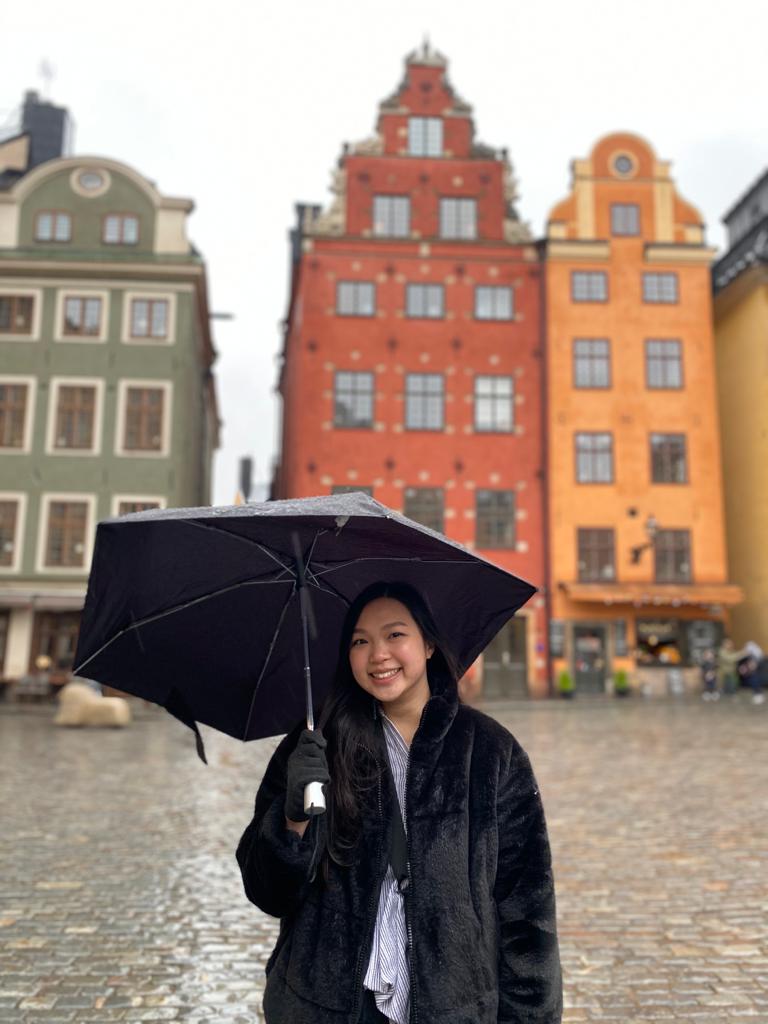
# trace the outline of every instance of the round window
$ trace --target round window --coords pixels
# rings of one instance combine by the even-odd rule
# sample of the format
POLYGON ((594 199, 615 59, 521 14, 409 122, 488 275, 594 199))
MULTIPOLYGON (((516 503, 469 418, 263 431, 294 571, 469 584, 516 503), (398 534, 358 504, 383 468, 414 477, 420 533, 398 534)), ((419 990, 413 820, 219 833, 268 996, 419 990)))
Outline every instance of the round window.
POLYGON ((78 183, 83 190, 90 191, 94 191, 100 189, 104 183, 104 178, 100 172, 89 170, 81 173, 78 178, 78 183))
POLYGON ((634 165, 630 157, 624 154, 621 154, 614 159, 614 170, 621 175, 626 175, 632 172, 634 165))

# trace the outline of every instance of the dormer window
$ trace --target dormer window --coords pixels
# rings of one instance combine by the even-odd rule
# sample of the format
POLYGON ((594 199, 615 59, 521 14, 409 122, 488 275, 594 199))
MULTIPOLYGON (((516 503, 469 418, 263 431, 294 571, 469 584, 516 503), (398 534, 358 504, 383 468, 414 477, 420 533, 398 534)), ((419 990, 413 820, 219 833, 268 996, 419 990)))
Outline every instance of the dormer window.
POLYGON ((126 245, 135 245, 139 239, 139 220, 137 216, 132 214, 111 214, 104 217, 102 239, 105 244, 126 245))
POLYGON ((443 123, 441 118, 427 117, 410 117, 408 124, 408 155, 419 156, 441 157, 443 153, 443 123))
POLYGON ((35 241, 69 242, 71 238, 72 221, 69 213, 56 211, 42 211, 37 214, 35 225, 35 241))

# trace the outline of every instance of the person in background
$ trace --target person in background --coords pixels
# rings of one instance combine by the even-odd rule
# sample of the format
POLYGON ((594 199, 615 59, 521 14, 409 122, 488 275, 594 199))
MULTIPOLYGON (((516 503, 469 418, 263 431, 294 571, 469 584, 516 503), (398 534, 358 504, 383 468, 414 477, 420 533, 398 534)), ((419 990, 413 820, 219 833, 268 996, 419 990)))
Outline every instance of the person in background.
POLYGON ((725 696, 731 696, 737 691, 739 682, 737 665, 740 659, 741 652, 736 652, 732 641, 729 637, 725 637, 717 652, 717 687, 725 696))
POLYGON ((705 700, 715 701, 719 699, 720 695, 718 687, 718 663, 714 650, 708 649, 703 652, 700 663, 700 667, 702 684, 702 698, 705 700))

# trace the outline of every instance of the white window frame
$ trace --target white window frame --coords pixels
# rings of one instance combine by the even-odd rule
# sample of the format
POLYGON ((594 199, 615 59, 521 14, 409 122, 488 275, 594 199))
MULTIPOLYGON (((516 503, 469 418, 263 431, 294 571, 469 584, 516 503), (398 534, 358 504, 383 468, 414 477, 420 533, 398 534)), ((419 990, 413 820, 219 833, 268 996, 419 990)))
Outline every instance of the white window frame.
POLYGON ((21 571, 26 521, 27 494, 23 492, 0 491, 0 501, 16 501, 17 505, 16 531, 14 537, 14 554, 11 566, 0 566, 0 574, 5 575, 17 574, 21 571))
POLYGON ((80 575, 87 576, 90 568, 95 530, 97 501, 97 497, 94 493, 45 492, 40 495, 40 509, 37 552, 35 569, 38 574, 71 575, 80 575), (87 514, 82 567, 71 567, 49 566, 44 563, 50 513, 50 506, 53 501, 70 502, 84 502, 87 506, 87 514))
POLYGON ((0 384, 8 384, 12 385, 25 384, 28 389, 28 398, 25 415, 23 443, 21 447, 17 448, 0 446, 0 455, 25 455, 31 453, 33 434, 34 416, 37 394, 37 378, 32 376, 9 374, 3 374, 0 378, 0 384))
POLYGON ((102 444, 104 398, 105 382, 103 378, 70 377, 59 376, 50 378, 49 390, 48 419, 46 433, 45 454, 53 456, 77 456, 88 457, 101 455, 102 444), (95 387, 94 425, 93 432, 93 446, 88 449, 55 448, 55 436, 59 391, 62 386, 95 387))
POLYGON ((120 516, 119 507, 121 502, 157 502, 159 508, 163 509, 167 508, 167 497, 162 495, 132 494, 115 494, 112 498, 111 516, 114 517, 120 516))
POLYGON ((121 337, 121 341, 126 344, 160 347, 175 344, 176 340, 177 295, 173 292, 147 289, 140 291, 136 290, 124 291, 123 296, 123 303, 121 337), (168 336, 164 339, 148 337, 131 337, 131 308, 134 300, 154 301, 163 300, 168 302, 168 336))
POLYGON ((414 115, 408 118, 408 155, 422 157, 442 157, 444 148, 444 126, 442 117, 414 115))
POLYGON ((53 338, 55 342, 83 344, 102 343, 107 341, 109 318, 109 292, 105 290, 95 290, 90 288, 66 287, 58 290, 56 296, 54 327, 53 338), (84 299, 95 298, 101 299, 102 304, 100 329, 97 335, 69 335, 64 332, 66 300, 70 298, 80 298, 84 299))
POLYGON ((0 342, 35 342, 40 340, 42 315, 43 295, 42 289, 25 287, 0 286, 0 296, 16 296, 33 298, 33 314, 30 334, 0 333, 0 342))
POLYGON ((131 379, 118 380, 118 392, 114 451, 116 456, 127 458, 148 458, 153 459, 166 458, 170 455, 173 389, 173 382, 166 379, 131 379), (162 446, 160 451, 141 451, 125 450, 123 446, 127 403, 127 390, 132 387, 149 388, 159 388, 164 390, 164 419, 162 427, 162 446))

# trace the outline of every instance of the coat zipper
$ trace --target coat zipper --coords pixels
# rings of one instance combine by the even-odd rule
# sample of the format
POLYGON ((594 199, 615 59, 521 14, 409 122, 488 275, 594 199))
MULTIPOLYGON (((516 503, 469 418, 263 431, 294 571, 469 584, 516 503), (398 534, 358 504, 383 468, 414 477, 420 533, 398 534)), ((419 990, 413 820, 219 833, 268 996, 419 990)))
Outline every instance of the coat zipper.
POLYGON ((403 894, 408 944, 408 961, 409 969, 410 1001, 409 1018, 410 1024, 418 1024, 418 1009, 415 997, 413 958, 413 942, 412 923, 410 910, 413 891, 413 884, 410 863, 410 844, 408 824, 408 803, 409 783, 411 767, 411 750, 416 736, 421 729, 429 701, 428 700, 422 711, 419 723, 410 746, 406 768, 406 775, 404 791, 404 823, 409 854, 407 863, 408 879, 407 891, 403 894))
MULTIPOLYGON (((370 923, 365 942, 360 950, 355 973, 354 989, 357 1002, 356 1011, 353 1017, 353 1021, 359 1021, 362 1008, 362 979, 363 967, 366 956, 370 957, 370 952, 376 921, 376 913, 382 885, 386 872, 371 892, 368 907, 368 916, 370 923)), ((379 820, 383 819, 383 812, 381 790, 381 774, 379 773, 377 780, 377 801, 379 820)), ((379 829, 379 837, 377 843, 377 863, 381 854, 381 833, 379 829)))

